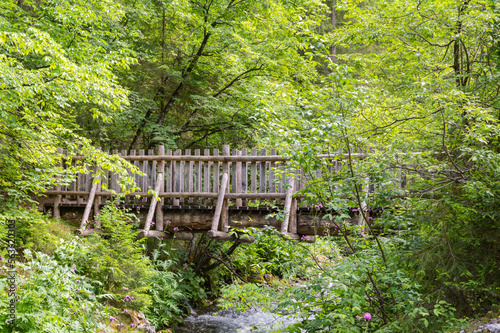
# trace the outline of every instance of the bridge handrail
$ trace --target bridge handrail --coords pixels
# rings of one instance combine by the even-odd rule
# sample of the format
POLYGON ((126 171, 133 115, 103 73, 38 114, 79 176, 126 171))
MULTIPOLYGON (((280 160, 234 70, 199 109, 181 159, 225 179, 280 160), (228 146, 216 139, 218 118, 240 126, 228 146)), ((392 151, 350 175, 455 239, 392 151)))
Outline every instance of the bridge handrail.
MULTIPOLYGON (((146 155, 142 156, 120 156, 122 158, 129 161, 187 161, 210 162, 278 162, 291 160, 291 158, 278 155, 252 156, 207 156, 185 155, 174 155, 170 156, 166 155, 146 155)), ((348 154, 322 154, 315 156, 321 159, 344 160, 348 158, 348 154)), ((355 159, 365 159, 367 155, 363 153, 354 153, 350 156, 355 159)), ((84 160, 86 156, 79 156, 81 155, 70 158, 73 160, 84 160)))

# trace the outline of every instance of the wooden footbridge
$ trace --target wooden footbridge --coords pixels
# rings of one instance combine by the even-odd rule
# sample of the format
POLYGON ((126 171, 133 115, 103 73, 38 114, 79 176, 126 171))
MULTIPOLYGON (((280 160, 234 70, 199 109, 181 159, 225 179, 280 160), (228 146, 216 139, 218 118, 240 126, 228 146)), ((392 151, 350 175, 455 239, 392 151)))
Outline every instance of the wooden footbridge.
MULTIPOLYGON (((273 226, 292 239, 313 240, 315 234, 322 234, 328 226, 328 221, 322 220, 317 208, 298 207, 302 197, 297 194, 312 176, 304 174, 303 170, 293 170, 287 163, 287 158, 277 154, 276 150, 231 150, 227 144, 222 150, 203 150, 203 156, 198 148, 192 155, 191 150, 165 150, 163 146, 158 147, 156 154, 151 150, 113 152, 136 166, 144 175, 135 175, 135 182, 142 191, 126 194, 122 205, 140 212, 143 229, 140 233, 141 237, 192 239, 194 232, 207 232, 210 238, 251 242, 253 237, 241 237, 229 232, 231 228, 243 229, 249 227, 273 226), (158 194, 159 201, 154 199, 151 188, 158 194), (282 218, 268 217, 275 213, 282 218)), ((84 210, 78 234, 86 235, 101 231, 98 217, 101 207, 112 200, 112 192, 103 188, 120 192, 117 175, 107 172, 104 178, 94 181, 91 174, 77 174, 75 181, 68 186, 59 186, 45 193, 46 197, 40 199, 40 207, 45 211, 52 209, 55 218, 60 217, 67 211, 84 210), (94 228, 89 228, 89 219, 94 214, 96 221, 94 228)), ((342 166, 341 159, 346 157, 341 155, 320 155, 333 161, 329 166, 329 172, 336 173, 342 166)), ((72 158, 72 164, 85 157, 77 156, 72 158)), ((355 158, 363 158, 364 154, 350 154, 355 158)), ((314 176, 322 177, 319 170, 314 176)))

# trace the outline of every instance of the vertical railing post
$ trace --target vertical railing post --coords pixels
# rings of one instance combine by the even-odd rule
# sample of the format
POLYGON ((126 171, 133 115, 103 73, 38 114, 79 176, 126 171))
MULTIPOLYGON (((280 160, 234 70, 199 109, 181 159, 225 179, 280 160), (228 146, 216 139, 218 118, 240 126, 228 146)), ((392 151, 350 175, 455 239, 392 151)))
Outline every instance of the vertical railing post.
MULTIPOLYGON (((211 192, 211 168, 212 162, 208 161, 204 164, 203 177, 203 192, 207 193, 211 192)), ((210 206, 211 200, 213 199, 207 199, 203 201, 205 206, 210 206)), ((210 150, 205 148, 204 152, 204 156, 210 156, 210 150)))
MULTIPOLYGON (((220 172, 221 162, 216 161, 213 165, 213 188, 214 192, 218 190, 220 190, 220 172)), ((218 149, 214 149, 213 154, 213 156, 219 156, 219 151, 218 149)))
MULTIPOLYGON (((180 163, 176 161, 172 161, 172 191, 175 192, 179 192, 180 188, 180 183, 179 168, 176 166, 180 165, 180 163)), ((173 201, 173 205, 178 207, 180 203, 179 198, 174 198, 173 201)), ((174 152, 174 156, 178 156, 181 155, 181 150, 177 150, 174 152)))
MULTIPOLYGON (((187 187, 186 192, 194 192, 193 189, 193 175, 194 161, 190 161, 186 164, 188 169, 187 172, 187 187)), ((191 156, 191 149, 186 149, 185 152, 185 156, 191 156)), ((192 204, 194 202, 193 198, 189 198, 188 201, 189 204, 192 204)))
MULTIPOLYGON (((276 193, 276 163, 274 162, 270 162, 269 173, 269 193, 276 193)), ((277 151, 275 148, 271 149, 271 156, 275 156, 277 151)))
POLYGON ((297 200, 296 198, 292 198, 292 201, 290 209, 290 221, 289 232, 292 234, 297 234, 297 200))
MULTIPOLYGON (((253 193, 257 193, 257 162, 251 162, 250 169, 251 167, 250 184, 250 192, 253 193)), ((251 152, 251 156, 257 156, 257 152, 256 149, 252 149, 251 152)), ((251 201, 254 202, 255 202, 255 200, 251 201)))
MULTIPOLYGON (((139 161, 140 171, 145 175, 138 178, 138 184, 141 189, 141 192, 146 192, 148 191, 147 184, 147 179, 148 175, 147 172, 148 166, 148 162, 147 160, 139 161)), ((140 151, 139 149, 139 156, 146 156, 146 154, 145 150, 141 149, 140 151)), ((138 201, 141 202, 145 204, 147 203, 147 197, 145 197, 138 201)))
MULTIPOLYGON (((235 177, 233 187, 235 188, 234 191, 236 193, 241 193, 242 191, 242 162, 236 162, 235 165, 235 177)), ((238 197, 235 201, 237 207, 241 207, 242 205, 242 199, 238 197)), ((241 152, 240 150, 236 150, 236 156, 241 156, 241 152)))
MULTIPOLYGON (((134 178, 135 186, 139 187, 138 177, 140 177, 136 174, 132 177, 134 178)), ((129 198, 129 202, 135 204, 139 203, 138 202, 138 199, 134 197, 135 198, 129 198)), ((131 165, 132 164, 139 169, 139 161, 131 161, 131 165)), ((134 150, 130 150, 129 155, 130 156, 136 156, 136 150, 132 149, 134 150)), ((131 176, 130 173, 129 176, 131 176)))
MULTIPOLYGON (((221 218, 221 231, 226 232, 228 232, 229 226, 229 201, 226 197, 223 201, 223 204, 221 218)), ((225 193, 229 192, 229 175, 230 169, 229 164, 230 163, 227 162, 223 163, 223 176, 225 172, 227 174, 227 178, 228 180, 226 184, 221 184, 221 189, 225 189, 225 193)), ((230 149, 229 145, 223 145, 222 151, 222 155, 225 156, 229 156, 230 154, 230 149)))
MULTIPOLYGON (((178 179, 179 183, 179 192, 182 193, 185 191, 185 161, 183 160, 182 159, 179 163, 179 175, 178 179)), ((183 205, 184 205, 185 200, 183 196, 181 199, 180 197, 180 204, 183 205)), ((180 155, 182 155, 182 150, 180 150, 180 155)))
MULTIPOLYGON (((173 181, 173 167, 174 163, 173 161, 169 161, 166 165, 166 173, 165 171, 166 185, 165 192, 168 193, 172 193, 173 191, 172 183, 173 181)), ((171 149, 167 149, 166 154, 166 156, 172 156, 172 151, 171 149)), ((171 199, 169 199, 169 203, 172 203, 171 199)))
MULTIPOLYGON (((196 161, 195 164, 195 172, 194 170, 195 176, 195 191, 193 192, 198 192, 198 193, 202 192, 202 169, 203 163, 200 161, 196 161)), ((195 149, 194 154, 196 156, 200 156, 200 149, 195 149)), ((202 200, 198 199, 200 203, 202 200)))
MULTIPOLYGON (((243 162, 242 165, 242 170, 241 189, 242 193, 247 193, 248 191, 248 162, 243 162)), ((241 152, 241 156, 247 156, 247 149, 242 149, 241 152)), ((242 206, 247 206, 247 200, 243 200, 242 202, 242 206)))
MULTIPOLYGON (((266 176, 267 172, 266 173, 267 166, 267 162, 263 161, 261 161, 260 164, 260 176, 259 193, 265 193, 267 192, 266 188, 267 188, 266 176)), ((266 156, 266 149, 262 149, 261 152, 261 156, 266 156)))

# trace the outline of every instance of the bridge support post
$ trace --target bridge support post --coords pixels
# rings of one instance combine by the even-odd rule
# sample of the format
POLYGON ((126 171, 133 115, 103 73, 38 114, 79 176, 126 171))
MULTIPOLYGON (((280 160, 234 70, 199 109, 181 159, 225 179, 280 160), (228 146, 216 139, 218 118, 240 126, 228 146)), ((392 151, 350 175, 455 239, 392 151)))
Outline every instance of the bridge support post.
MULTIPOLYGON (((93 201, 94 201, 93 207, 94 209, 94 216, 96 216, 100 214, 100 207, 102 199, 100 196, 96 196, 93 201)), ((100 219, 99 219, 95 221, 95 223, 94 227, 98 229, 100 229, 101 228, 100 219)), ((99 181, 97 183, 96 192, 101 192, 101 181, 99 177, 99 181)), ((100 172, 100 168, 97 168, 96 166, 96 175, 100 172)))
MULTIPOLYGON (((164 198, 162 198, 157 202, 156 213, 156 228, 154 228, 158 231, 163 231, 164 228, 163 213, 164 198)), ((164 175, 165 169, 165 162, 163 159, 158 165, 157 173, 160 174, 160 173, 164 175)), ((159 145, 161 146, 158 146, 158 155, 162 157, 165 153, 165 148, 163 145, 159 145)), ((164 180, 162 180, 160 186, 158 194, 160 194, 164 193, 164 180)), ((158 180, 157 183, 158 185, 158 180)))
MULTIPOLYGON (((225 194, 229 178, 229 175, 227 171, 224 171, 223 173, 221 185, 217 201, 217 204, 214 215, 211 228, 211 231, 215 232, 218 231, 219 221, 224 207, 225 209, 226 203, 225 194)), ((226 209, 223 210, 226 211, 226 209)))
POLYGON ((285 203, 284 207, 285 213, 285 217, 281 227, 281 232, 284 233, 288 233, 288 230, 291 212, 292 203, 292 199, 294 188, 295 179, 292 177, 288 180, 288 186, 286 192, 285 203))
MULTIPOLYGON (((143 230, 146 235, 147 235, 150 229, 151 223, 153 218, 155 214, 155 210, 157 206, 158 202, 157 202, 155 197, 153 196, 151 200, 150 207, 149 206, 148 214, 146 218, 145 225, 143 230)), ((158 173, 157 180, 154 191, 159 194, 160 190, 160 189, 163 182, 163 173, 158 173)), ((163 230, 158 230, 161 231, 163 230)))
POLYGON ((94 179, 92 186, 91 191, 89 195, 88 200, 81 223, 80 227, 80 231, 83 232, 86 228, 94 200, 98 185, 100 183, 100 179, 94 179))
POLYGON ((297 200, 296 198, 292 198, 292 201, 290 211, 290 221, 289 232, 293 234, 297 234, 297 200))
MULTIPOLYGON (((62 195, 57 195, 54 202, 53 217, 57 219, 61 218, 60 213, 60 206, 62 199, 62 195)), ((62 148, 57 148, 57 152, 59 155, 63 153, 63 152, 62 148)), ((61 185, 57 185, 56 187, 56 191, 61 191, 61 185)), ((63 165, 63 162, 62 161, 59 165, 62 169, 63 165)))
POLYGON ((224 199, 220 221, 220 223, 222 231, 227 233, 229 230, 229 199, 224 199))
MULTIPOLYGON (((212 224, 211 229, 207 234, 209 238, 223 240, 253 243, 254 238, 250 236, 237 237, 228 233, 229 229, 229 201, 225 196, 229 186, 229 162, 223 162, 223 172, 221 184, 218 196, 217 203, 212 224), (218 231, 220 221, 222 231, 218 231)), ((224 145, 222 152, 225 157, 230 155, 229 145, 224 145)), ((237 176, 235 172, 235 182, 241 181, 241 175, 237 176)))

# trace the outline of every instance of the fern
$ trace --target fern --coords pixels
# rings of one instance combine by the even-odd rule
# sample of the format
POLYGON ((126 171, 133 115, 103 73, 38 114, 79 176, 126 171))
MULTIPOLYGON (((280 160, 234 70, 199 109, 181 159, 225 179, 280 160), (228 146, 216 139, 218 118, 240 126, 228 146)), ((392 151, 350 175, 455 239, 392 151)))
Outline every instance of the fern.
POLYGON ((171 269, 174 264, 173 260, 161 260, 160 256, 163 251, 161 244, 160 248, 153 251, 151 260, 156 272, 156 273, 150 285, 149 293, 152 299, 152 303, 148 310, 149 318, 152 324, 158 327, 167 327, 174 323, 182 322, 182 316, 184 309, 179 305, 187 302, 187 297, 182 293, 178 282, 181 278, 179 273, 172 272, 171 269))

